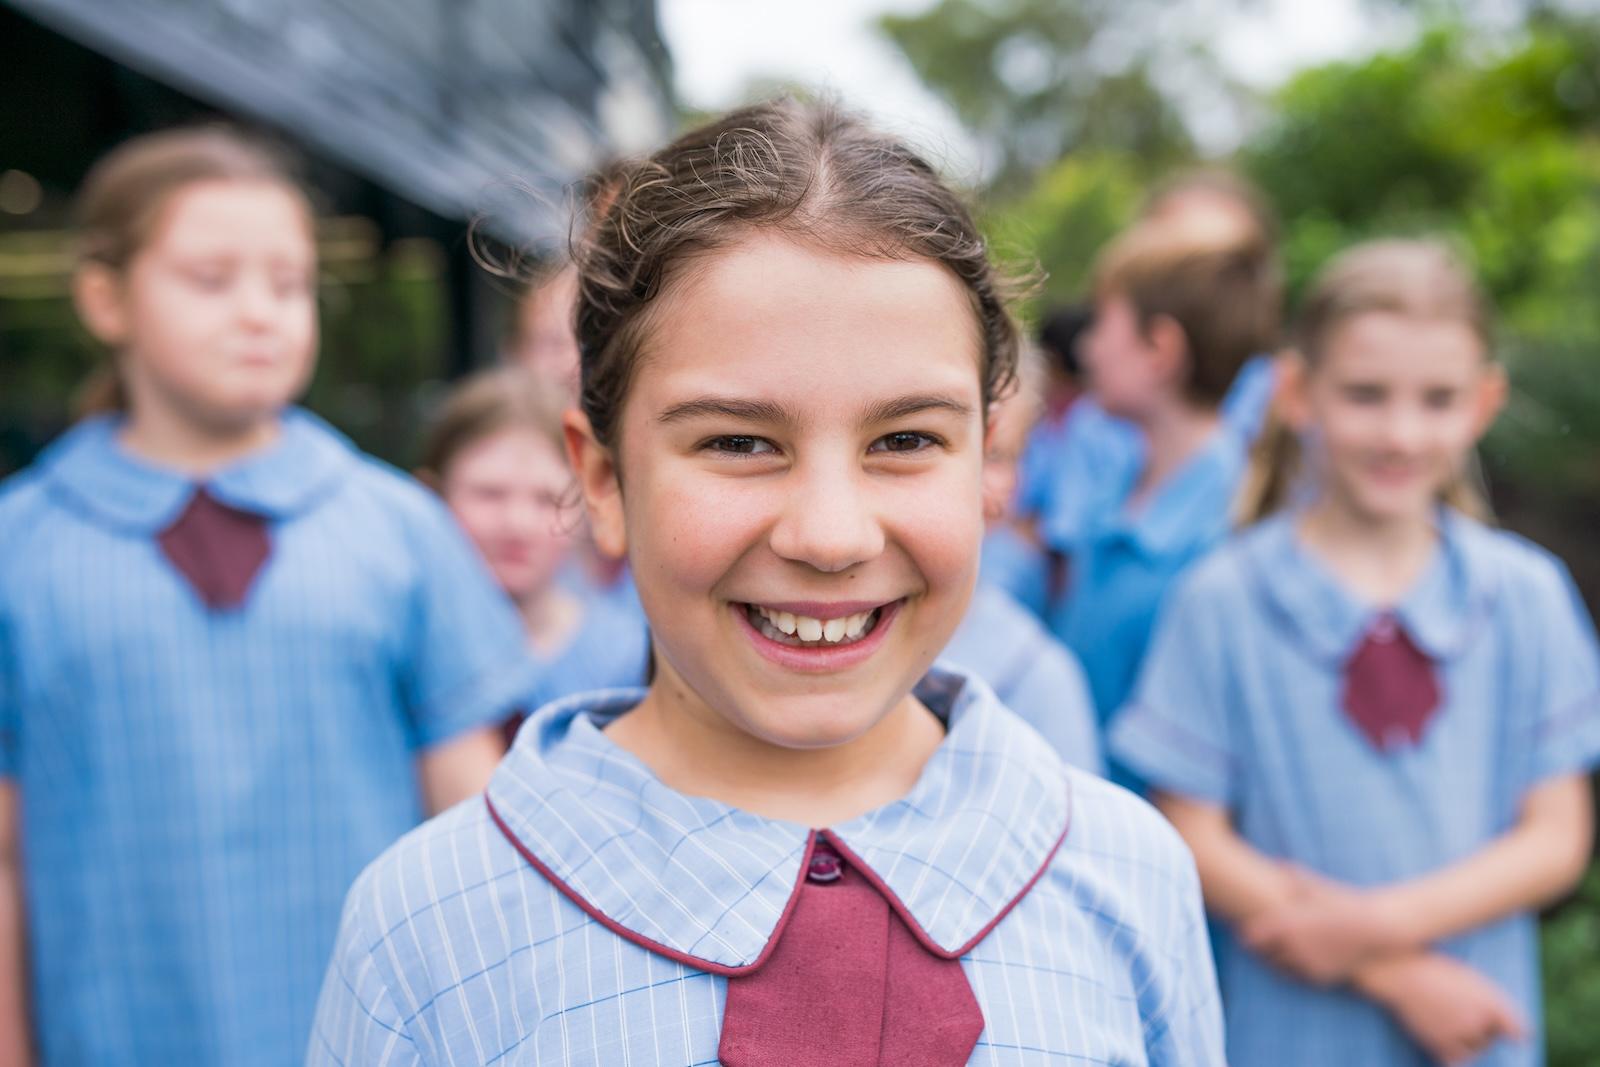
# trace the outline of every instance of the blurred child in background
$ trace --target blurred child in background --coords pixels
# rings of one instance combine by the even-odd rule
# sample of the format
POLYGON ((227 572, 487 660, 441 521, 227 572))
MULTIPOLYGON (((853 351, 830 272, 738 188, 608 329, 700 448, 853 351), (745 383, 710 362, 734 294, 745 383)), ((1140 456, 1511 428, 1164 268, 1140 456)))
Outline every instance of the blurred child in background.
POLYGON ((1099 720, 1104 723, 1125 700, 1143 656, 1158 607, 1174 577, 1227 534, 1231 519, 1230 505, 1244 471, 1248 441, 1220 412, 1241 365, 1275 343, 1281 292, 1275 258, 1267 244, 1232 227, 1141 225, 1120 236, 1102 255, 1096 270, 1095 322, 1079 348, 1099 406, 1134 425, 1141 439, 1141 461, 1107 484, 1082 529, 1063 545, 1071 571, 1066 594, 1053 616, 1052 628, 1084 663, 1099 720))
POLYGON ((642 615, 607 597, 596 596, 586 582, 561 580, 570 565, 579 523, 576 490, 566 459, 560 423, 569 398, 551 380, 514 366, 481 371, 458 386, 444 402, 423 448, 421 477, 436 488, 483 555, 500 586, 518 607, 539 672, 535 688, 526 698, 527 711, 580 690, 645 683, 649 641, 642 615))
MULTIPOLYGON (((1057 617, 1061 592, 1070 582, 1071 552, 1092 522, 1098 521, 1144 464, 1144 438, 1135 425, 1104 407, 1089 380, 1086 396, 1070 387, 1061 394, 1071 405, 1053 406, 1028 447, 1022 478, 1020 512, 1033 518, 1035 536, 1056 562, 1055 587, 1043 617, 1057 617)), ((1217 240, 1262 247, 1268 256, 1267 270, 1276 271, 1277 226, 1263 196, 1244 179, 1226 170, 1208 168, 1183 172, 1156 189, 1143 208, 1137 224, 1150 231, 1215 235, 1217 240)), ((1274 385, 1272 353, 1265 346, 1242 365, 1218 408, 1224 421, 1248 442, 1260 432, 1274 385)), ((1079 330, 1088 327, 1071 310, 1046 320, 1042 342, 1062 360, 1071 360, 1071 381, 1080 377, 1079 330)))
POLYGON ((999 550, 1007 561, 1020 562, 1041 554, 1013 526, 1020 453, 1032 427, 1044 408, 1045 369, 1043 353, 1025 344, 1020 348, 1016 388, 993 407, 984 458, 984 486, 987 523, 979 580, 967 612, 941 657, 984 678, 1002 701, 1048 739, 1066 762, 1096 774, 1103 773, 1099 732, 1082 670, 1073 655, 1045 630, 1041 621, 1002 583, 1006 578, 1035 589, 1049 578, 1043 571, 1033 576, 1015 567, 1007 568, 999 581, 993 576, 999 550))
POLYGON ((565 402, 575 402, 578 390, 579 354, 572 321, 577 294, 576 268, 562 258, 546 265, 532 277, 514 310, 513 324, 504 352, 505 362, 525 369, 550 388, 565 402))
POLYGON ((290 406, 310 378, 317 348, 316 247, 308 202, 269 152, 220 128, 158 133, 123 145, 95 167, 82 190, 82 253, 74 284, 80 317, 113 358, 97 397, 107 413, 84 420, 0 490, 0 913, 0 1041, 17 1063, 31 1031, 44 1064, 286 1064, 301 1056, 343 893, 362 866, 419 819, 481 789, 501 751, 495 726, 527 689, 529 665, 515 614, 443 506, 416 483, 364 455, 315 416, 290 406), (32 1020, 22 1017, 22 990, 31 993, 32 1020))
POLYGON ((1543 1063, 1535 910, 1571 889, 1585 868, 1593 828, 1587 771, 1600 757, 1600 663, 1593 630, 1563 565, 1535 545, 1481 524, 1484 505, 1467 478, 1473 448, 1501 407, 1507 383, 1493 360, 1487 310, 1470 277, 1442 245, 1385 240, 1353 248, 1328 265, 1308 292, 1297 330, 1298 359, 1280 397, 1292 433, 1268 433, 1249 486, 1246 517, 1266 517, 1186 575, 1166 609, 1135 697, 1112 731, 1114 752, 1143 777, 1196 854, 1210 910, 1233 928, 1218 944, 1233 1067, 1420 1067, 1428 1063, 1529 1067, 1543 1063))

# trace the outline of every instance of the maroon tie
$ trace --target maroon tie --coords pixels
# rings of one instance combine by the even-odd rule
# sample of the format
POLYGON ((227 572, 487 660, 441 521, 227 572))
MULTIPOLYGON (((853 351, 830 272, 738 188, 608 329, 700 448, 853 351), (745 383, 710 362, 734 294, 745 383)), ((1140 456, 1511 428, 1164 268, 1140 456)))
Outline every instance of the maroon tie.
POLYGON ((221 503, 199 486, 178 518, 156 536, 163 552, 189 582, 201 599, 212 609, 231 609, 241 605, 257 572, 270 556, 271 547, 265 517, 221 503))
POLYGON ((752 974, 729 978, 719 1055, 723 1067, 788 1067, 794 1065, 958 1067, 967 1063, 985 1022, 959 962, 927 951, 880 892, 819 838, 792 914, 771 956, 752 974))
POLYGON ((1418 744, 1440 701, 1440 690, 1432 661, 1412 640, 1392 614, 1379 615, 1345 666, 1344 710, 1377 749, 1384 750, 1399 746, 1403 741, 1418 744))

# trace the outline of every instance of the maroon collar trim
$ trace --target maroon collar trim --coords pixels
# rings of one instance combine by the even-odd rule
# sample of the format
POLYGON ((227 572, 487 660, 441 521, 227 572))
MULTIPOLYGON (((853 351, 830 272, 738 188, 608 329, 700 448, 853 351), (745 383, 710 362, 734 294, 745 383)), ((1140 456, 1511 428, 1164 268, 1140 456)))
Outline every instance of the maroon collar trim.
POLYGON ((1045 874, 1069 832, 1073 818, 1070 782, 1067 788, 1067 814, 1060 834, 1031 878, 969 941, 948 951, 936 943, 882 878, 831 830, 810 831, 789 898, 761 953, 749 964, 734 967, 689 954, 643 936, 602 912, 560 877, 528 848, 502 817, 486 791, 483 798, 491 820, 517 852, 535 869, 540 875, 590 917, 615 934, 658 955, 705 972, 726 977, 737 977, 754 973, 772 956, 794 909, 820 835, 880 893, 926 950, 945 959, 957 959, 966 955, 989 934, 1032 889, 1045 874))

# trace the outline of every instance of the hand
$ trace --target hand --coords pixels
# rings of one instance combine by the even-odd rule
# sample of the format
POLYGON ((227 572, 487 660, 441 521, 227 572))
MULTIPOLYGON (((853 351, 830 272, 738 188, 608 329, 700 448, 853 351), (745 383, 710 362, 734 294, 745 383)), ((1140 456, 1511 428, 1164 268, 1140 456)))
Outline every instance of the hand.
POLYGON ((1502 1038, 1521 1042, 1526 1037, 1526 1025, 1514 1004, 1494 983, 1464 963, 1444 955, 1430 952, 1401 957, 1370 965, 1357 976, 1356 987, 1386 1008, 1411 1038, 1431 1058, 1450 1067, 1468 1062, 1502 1038))
POLYGON ((1248 920, 1240 930, 1241 943, 1271 963, 1308 983, 1325 987, 1348 979, 1362 963, 1410 947, 1382 892, 1354 889, 1298 868, 1289 868, 1296 894, 1289 903, 1248 920))

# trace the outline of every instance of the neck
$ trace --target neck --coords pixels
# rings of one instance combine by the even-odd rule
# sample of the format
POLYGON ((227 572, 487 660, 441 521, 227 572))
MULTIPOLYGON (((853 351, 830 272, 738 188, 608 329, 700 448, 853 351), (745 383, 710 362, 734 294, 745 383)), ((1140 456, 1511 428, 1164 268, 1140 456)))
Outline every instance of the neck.
POLYGON ((1146 446, 1145 465, 1133 495, 1135 500, 1141 500, 1162 483, 1202 448, 1218 429, 1220 418, 1217 412, 1197 407, 1175 398, 1171 403, 1159 405, 1139 420, 1138 424, 1146 446))
POLYGON ((281 421, 276 414, 242 423, 208 423, 187 419, 136 400, 131 406, 119 440, 129 451, 153 463, 192 475, 203 475, 268 446, 278 438, 281 421))
POLYGON ((1327 562, 1336 575, 1363 599, 1385 608, 1399 601, 1420 577, 1431 558, 1438 536, 1430 515, 1424 514, 1379 519, 1353 508, 1326 491, 1303 512, 1297 528, 1301 542, 1327 562))
POLYGON ((942 725, 926 707, 909 694, 865 733, 843 744, 801 750, 770 744, 714 713, 657 656, 659 676, 639 706, 607 727, 607 736, 648 765, 665 784, 681 793, 704 796, 762 816, 820 828, 837 825, 905 796, 944 735, 942 725))
POLYGON ((582 614, 582 602, 552 581, 544 588, 519 599, 517 605, 530 641, 536 651, 547 654, 558 651, 566 644, 582 614))

